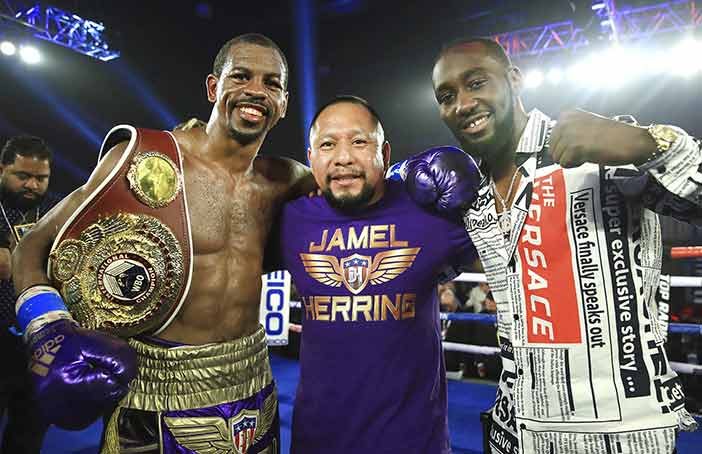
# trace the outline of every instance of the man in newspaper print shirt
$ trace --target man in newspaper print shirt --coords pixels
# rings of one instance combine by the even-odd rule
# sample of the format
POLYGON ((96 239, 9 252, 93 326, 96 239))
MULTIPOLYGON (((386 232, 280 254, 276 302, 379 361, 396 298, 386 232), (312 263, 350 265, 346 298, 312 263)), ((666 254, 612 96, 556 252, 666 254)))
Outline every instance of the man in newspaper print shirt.
MULTIPOLYGON (((309 157, 314 175, 325 197, 302 198, 285 205, 280 226, 282 233, 280 241, 284 264, 291 273, 302 300, 304 317, 300 358, 301 368, 292 424, 292 453, 311 454, 321 453, 428 454, 449 453, 446 383, 436 292, 439 273, 448 265, 473 262, 477 256, 461 223, 443 218, 421 208, 411 200, 402 183, 383 179, 391 152, 378 119, 366 103, 357 98, 341 97, 322 108, 311 128, 309 157)), ((475 168, 473 188, 477 186, 477 172, 475 168)))
POLYGON ((465 217, 466 228, 477 248, 496 302, 503 366, 490 434, 492 452, 502 454, 573 454, 577 453, 670 454, 674 449, 676 429, 692 430, 696 424, 685 409, 680 380, 670 368, 663 346, 664 338, 652 307, 660 273, 661 241, 657 212, 683 220, 700 219, 701 146, 680 129, 659 125, 642 128, 580 111, 563 113, 556 125, 538 109, 526 114, 519 96, 523 77, 496 42, 478 38, 449 44, 440 54, 433 69, 433 83, 441 117, 465 150, 478 159, 486 178, 465 217))

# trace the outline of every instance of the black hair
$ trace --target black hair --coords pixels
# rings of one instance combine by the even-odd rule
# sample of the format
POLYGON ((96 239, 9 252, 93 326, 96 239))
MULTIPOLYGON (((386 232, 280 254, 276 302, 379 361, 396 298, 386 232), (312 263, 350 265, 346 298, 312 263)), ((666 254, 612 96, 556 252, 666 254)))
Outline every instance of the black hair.
POLYGON ((17 155, 36 158, 40 160, 47 160, 51 163, 53 155, 45 141, 39 137, 28 135, 19 135, 10 138, 4 145, 0 154, 0 163, 3 165, 9 165, 14 163, 17 155))
POLYGON ((349 103, 359 105, 365 108, 369 112, 376 123, 382 125, 380 118, 375 109, 370 104, 368 101, 360 97, 352 95, 339 95, 325 103, 317 110, 310 124, 310 129, 314 126, 320 114, 329 107, 341 103, 349 103))
POLYGON ((471 37, 465 37, 454 40, 444 45, 434 61, 434 64, 446 54, 455 48, 470 44, 481 44, 486 50, 488 54, 493 57, 506 68, 510 68, 512 66, 512 62, 506 51, 498 42, 491 38, 485 37, 473 36, 471 37))
POLYGON ((235 37, 226 42, 219 50, 214 60, 212 73, 217 77, 220 77, 222 70, 227 59, 231 47, 237 44, 244 43, 257 45, 275 50, 280 56, 284 65, 285 73, 284 85, 287 87, 288 73, 289 75, 287 60, 283 52, 275 42, 266 36, 258 33, 247 33, 235 37))

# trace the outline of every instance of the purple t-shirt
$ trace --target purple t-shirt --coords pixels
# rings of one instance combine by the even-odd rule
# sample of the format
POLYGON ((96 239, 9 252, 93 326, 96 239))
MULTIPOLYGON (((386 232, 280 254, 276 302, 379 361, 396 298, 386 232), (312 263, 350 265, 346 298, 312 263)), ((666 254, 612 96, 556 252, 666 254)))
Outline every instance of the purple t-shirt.
POLYGON ((301 198, 287 204, 283 211, 280 240, 284 266, 291 274, 302 300, 303 330, 300 357, 300 377, 294 409, 292 435, 292 453, 305 454, 411 453, 428 454, 449 452, 446 386, 436 288, 439 274, 448 266, 471 263, 477 255, 462 225, 435 215, 414 204, 400 183, 387 181, 386 193, 379 202, 360 213, 349 215, 331 208, 323 197, 301 198))

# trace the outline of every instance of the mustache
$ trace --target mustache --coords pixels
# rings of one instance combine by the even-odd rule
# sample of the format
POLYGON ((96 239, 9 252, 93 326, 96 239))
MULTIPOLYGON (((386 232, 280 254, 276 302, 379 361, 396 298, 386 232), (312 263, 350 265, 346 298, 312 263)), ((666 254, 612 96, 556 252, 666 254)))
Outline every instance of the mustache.
POLYGON ((338 178, 346 177, 365 178, 366 176, 365 172, 361 170, 355 171, 342 171, 331 173, 326 176, 326 184, 330 184, 333 179, 338 178))
POLYGON ((227 109, 230 111, 240 105, 245 105, 254 106, 259 108, 263 111, 265 115, 268 115, 271 110, 270 106, 265 102, 263 98, 259 97, 244 97, 234 100, 230 100, 227 104, 227 109))
POLYGON ((470 112, 462 114, 459 119, 459 127, 462 129, 468 127, 471 122, 480 117, 486 115, 492 115, 492 112, 484 108, 474 108, 470 112))

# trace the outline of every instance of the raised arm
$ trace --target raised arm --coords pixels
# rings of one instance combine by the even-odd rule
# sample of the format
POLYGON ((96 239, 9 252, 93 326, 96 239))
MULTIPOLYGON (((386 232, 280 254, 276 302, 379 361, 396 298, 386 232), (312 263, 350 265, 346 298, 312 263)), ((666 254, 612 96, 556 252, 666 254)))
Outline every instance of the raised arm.
POLYGON ((606 177, 614 181, 622 193, 628 196, 640 198, 644 206, 660 214, 674 217, 682 221, 702 222, 702 144, 678 127, 660 125, 644 127, 619 122, 584 111, 571 111, 562 113, 551 137, 551 152, 555 161, 566 167, 575 167, 587 162, 606 166, 606 177))

